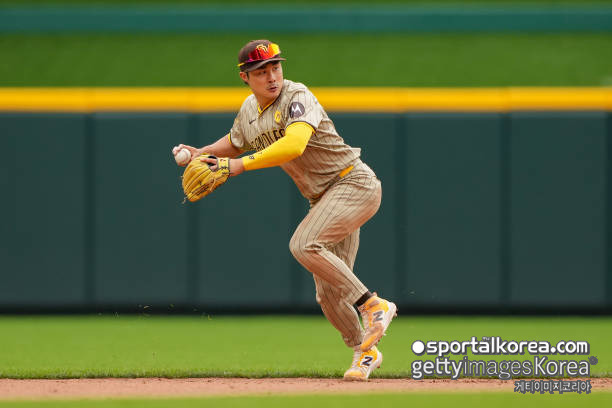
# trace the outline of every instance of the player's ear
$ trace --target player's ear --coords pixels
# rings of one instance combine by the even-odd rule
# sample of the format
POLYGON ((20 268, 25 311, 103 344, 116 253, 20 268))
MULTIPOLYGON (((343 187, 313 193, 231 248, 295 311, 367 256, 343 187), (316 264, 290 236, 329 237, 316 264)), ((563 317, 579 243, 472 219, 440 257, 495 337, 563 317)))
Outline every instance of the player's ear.
POLYGON ((248 85, 249 75, 249 73, 247 72, 240 71, 239 74, 244 83, 248 85))

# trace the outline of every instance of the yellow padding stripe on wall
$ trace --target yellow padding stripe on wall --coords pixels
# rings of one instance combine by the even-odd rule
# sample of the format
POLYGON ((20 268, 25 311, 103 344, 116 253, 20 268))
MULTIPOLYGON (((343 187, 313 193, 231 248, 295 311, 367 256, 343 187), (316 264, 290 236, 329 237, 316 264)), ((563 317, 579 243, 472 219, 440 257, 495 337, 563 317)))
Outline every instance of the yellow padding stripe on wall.
MULTIPOLYGON (((445 111, 466 112, 483 111, 502 112, 518 110, 612 110, 612 88, 583 87, 553 88, 536 87, 480 88, 332 88, 322 87, 311 89, 326 110, 338 112, 392 112, 415 111, 445 111)), ((0 111, 41 112, 147 111, 228 112, 236 112, 245 98, 250 93, 248 88, 238 88, 0 88, 0 111)))

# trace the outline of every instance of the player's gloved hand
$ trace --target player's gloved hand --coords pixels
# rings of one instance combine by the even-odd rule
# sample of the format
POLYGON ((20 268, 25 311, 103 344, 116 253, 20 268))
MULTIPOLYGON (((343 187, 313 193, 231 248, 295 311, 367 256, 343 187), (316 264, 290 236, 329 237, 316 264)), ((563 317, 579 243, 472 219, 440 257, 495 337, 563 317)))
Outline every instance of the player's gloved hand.
MULTIPOLYGON (((229 161, 228 163, 230 171, 230 177, 239 175, 244 172, 244 165, 242 159, 228 159, 229 161)), ((214 158, 214 156, 203 155, 199 157, 200 161, 208 163, 212 171, 216 171, 218 167, 217 160, 223 160, 221 159, 214 158)))
POLYGON ((228 158, 217 158, 214 156, 205 154, 199 156, 199 160, 192 160, 186 168, 182 177, 182 184, 186 199, 192 202, 198 201, 212 192, 221 185, 226 182, 230 174, 230 166, 228 158))

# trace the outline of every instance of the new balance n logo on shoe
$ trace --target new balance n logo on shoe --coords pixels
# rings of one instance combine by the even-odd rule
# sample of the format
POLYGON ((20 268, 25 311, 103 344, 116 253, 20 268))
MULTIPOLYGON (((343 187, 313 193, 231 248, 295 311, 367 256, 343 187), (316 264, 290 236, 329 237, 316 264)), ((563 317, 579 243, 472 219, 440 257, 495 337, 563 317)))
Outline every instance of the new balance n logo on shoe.
POLYGON ((396 305, 392 302, 387 301, 375 295, 358 308, 361 315, 365 331, 363 339, 359 348, 364 352, 370 349, 380 341, 391 321, 396 315, 397 309, 396 305))
POLYGON ((351 367, 344 373, 344 380, 351 381, 367 381, 372 371, 380 367, 383 359, 382 353, 374 346, 369 350, 365 352, 361 352, 359 346, 356 346, 351 367))

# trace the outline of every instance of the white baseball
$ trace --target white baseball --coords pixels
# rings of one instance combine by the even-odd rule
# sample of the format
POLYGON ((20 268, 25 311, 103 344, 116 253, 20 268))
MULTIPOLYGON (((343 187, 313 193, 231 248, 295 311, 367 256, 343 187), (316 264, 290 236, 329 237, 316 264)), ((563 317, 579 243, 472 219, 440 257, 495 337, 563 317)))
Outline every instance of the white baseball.
POLYGON ((191 154, 189 150, 185 148, 183 148, 176 154, 175 155, 175 160, 178 165, 185 165, 190 162, 191 158, 191 154))

